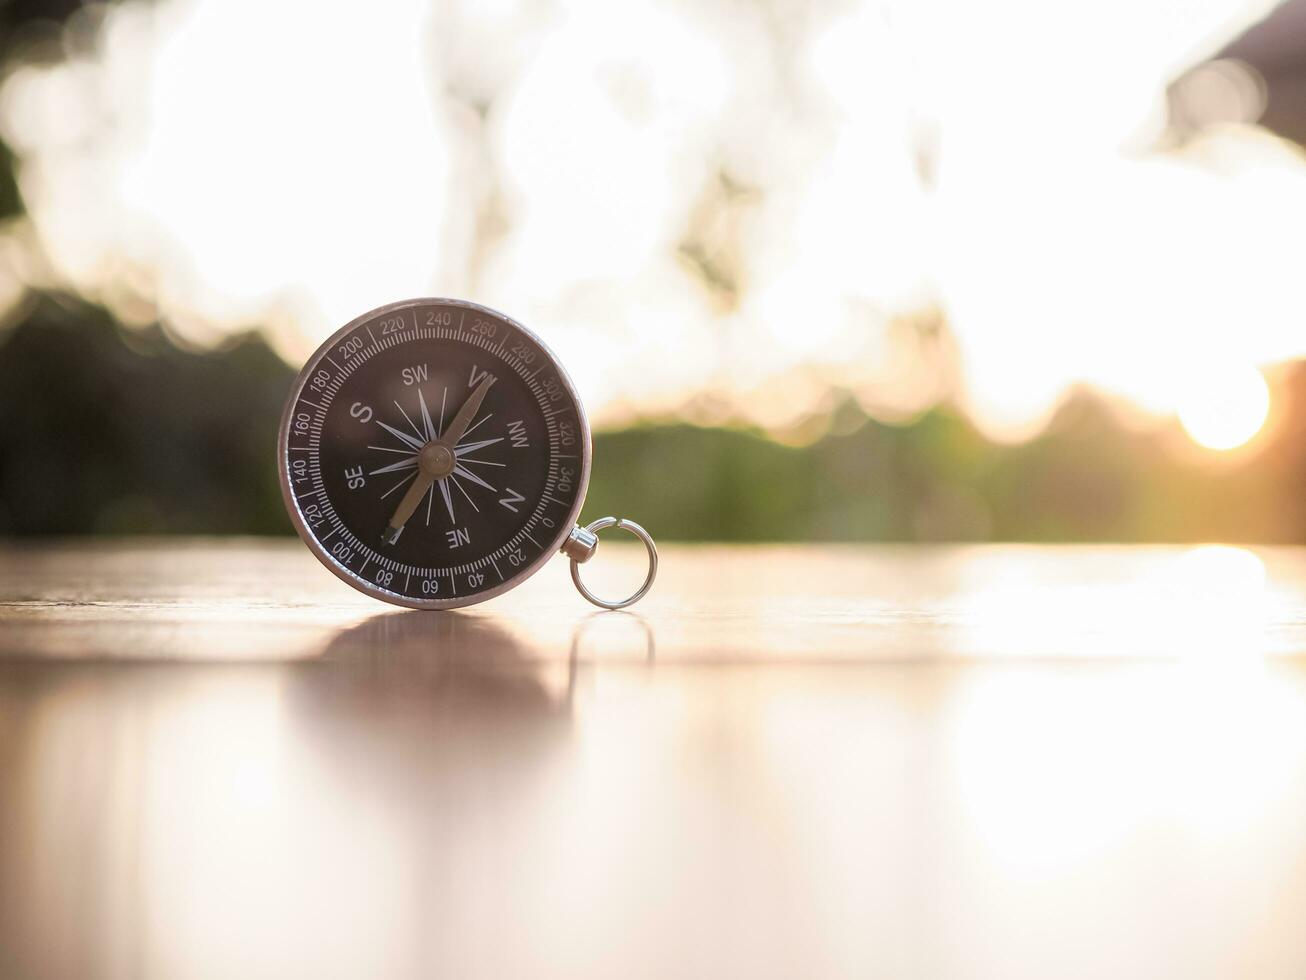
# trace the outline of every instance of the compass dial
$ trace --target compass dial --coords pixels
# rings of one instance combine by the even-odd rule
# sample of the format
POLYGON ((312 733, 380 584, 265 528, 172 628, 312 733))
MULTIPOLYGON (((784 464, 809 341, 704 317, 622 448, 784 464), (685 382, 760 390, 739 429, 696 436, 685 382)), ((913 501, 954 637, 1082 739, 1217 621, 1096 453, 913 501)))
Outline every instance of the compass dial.
POLYGON ((298 376, 283 418, 280 435, 280 477, 287 508, 302 538, 324 564, 353 587, 389 602, 423 608, 449 608, 473 603, 505 591, 533 573, 558 549, 575 523, 589 475, 590 439, 584 411, 563 368, 535 335, 502 314, 466 302, 429 298, 384 306, 350 323, 319 348, 298 376))

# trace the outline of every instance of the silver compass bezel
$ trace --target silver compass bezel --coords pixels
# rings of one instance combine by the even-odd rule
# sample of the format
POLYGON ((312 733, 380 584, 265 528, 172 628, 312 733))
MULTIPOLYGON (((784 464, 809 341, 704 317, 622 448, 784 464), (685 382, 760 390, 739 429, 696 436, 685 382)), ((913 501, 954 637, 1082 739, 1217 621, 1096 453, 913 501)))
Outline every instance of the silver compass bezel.
POLYGON ((460 608, 480 603, 503 594, 527 580, 557 554, 575 525, 585 502, 591 470, 592 446, 591 432, 584 405, 570 376, 553 350, 539 335, 511 317, 493 308, 466 300, 438 297, 424 297, 403 300, 383 305, 356 317, 325 340, 305 362, 289 391, 278 432, 277 453, 278 476, 284 505, 299 536, 318 560, 338 578, 362 593, 392 604, 415 609, 435 610, 460 608), (365 323, 384 314, 427 305, 440 305, 478 312, 503 321, 533 341, 550 361, 557 374, 558 381, 573 401, 578 422, 581 463, 575 502, 540 555, 495 586, 470 595, 445 598, 417 599, 385 589, 342 566, 312 534, 305 521, 290 483, 289 431, 294 409, 311 374, 334 345, 365 323))

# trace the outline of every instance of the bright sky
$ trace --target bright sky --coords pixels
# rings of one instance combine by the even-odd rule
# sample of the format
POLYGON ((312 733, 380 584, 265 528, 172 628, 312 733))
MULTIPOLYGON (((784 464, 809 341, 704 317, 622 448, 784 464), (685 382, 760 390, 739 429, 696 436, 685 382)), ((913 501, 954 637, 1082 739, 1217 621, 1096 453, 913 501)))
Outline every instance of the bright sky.
POLYGON ((0 88, 0 128, 22 157, 21 185, 52 274, 130 314, 157 309, 197 341, 263 323, 293 361, 359 312, 410 295, 459 295, 490 304, 534 327, 558 351, 601 421, 673 407, 705 389, 761 424, 780 427, 811 410, 825 382, 846 384, 888 417, 915 409, 939 390, 901 336, 904 320, 942 315, 955 339, 965 407, 991 436, 1016 439, 1034 433, 1073 384, 1092 383, 1156 421, 1178 417, 1196 442, 1218 450, 1242 444, 1262 426, 1270 401, 1259 367, 1306 353, 1300 229, 1306 226, 1306 163, 1300 151, 1249 124, 1216 127, 1180 148, 1164 150, 1166 84, 1270 9, 1268 0, 1103 0, 1090 6, 1031 0, 840 3, 811 14, 789 4, 716 5, 676 2, 379 0, 366 7, 253 0, 166 0, 101 9, 70 24, 67 59, 14 72, 0 88))

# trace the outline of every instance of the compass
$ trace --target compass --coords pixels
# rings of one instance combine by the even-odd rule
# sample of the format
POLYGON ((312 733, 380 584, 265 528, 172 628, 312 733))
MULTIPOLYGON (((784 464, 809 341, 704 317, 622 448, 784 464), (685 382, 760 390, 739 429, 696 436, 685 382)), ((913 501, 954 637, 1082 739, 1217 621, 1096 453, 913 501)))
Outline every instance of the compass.
POLYGON ((538 336, 509 317, 474 303, 450 299, 415 299, 387 305, 360 316, 339 330, 314 353, 296 379, 283 414, 278 444, 280 482, 287 510, 299 534, 319 561, 345 582, 370 596, 400 605, 428 609, 453 608, 483 601, 522 583, 558 551, 570 557, 574 583, 586 599, 605 608, 620 608, 639 600, 651 586, 657 570, 657 551, 647 531, 632 521, 608 517, 581 528, 577 523, 591 470, 591 437, 584 409, 564 368, 538 336), (628 531, 643 540, 650 560, 646 581, 634 595, 614 602, 596 597, 584 585, 578 567, 596 552, 599 532, 609 526, 628 531))

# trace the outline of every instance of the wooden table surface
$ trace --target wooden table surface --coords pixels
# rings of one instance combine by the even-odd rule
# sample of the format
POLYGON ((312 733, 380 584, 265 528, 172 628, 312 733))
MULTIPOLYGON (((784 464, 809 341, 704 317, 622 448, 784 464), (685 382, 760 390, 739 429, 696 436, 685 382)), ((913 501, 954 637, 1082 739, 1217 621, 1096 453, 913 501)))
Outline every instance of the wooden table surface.
MULTIPOLYGON (((650 977, 1294 978, 1306 977, 1306 550, 1225 548, 766 548, 666 547, 655 591, 631 613, 599 613, 575 595, 561 559, 509 595, 455 614, 400 611, 354 594, 317 565, 297 541, 172 541, 0 546, 0 978, 650 977)), ((642 551, 604 544, 592 580, 613 590, 638 577, 642 551)))

